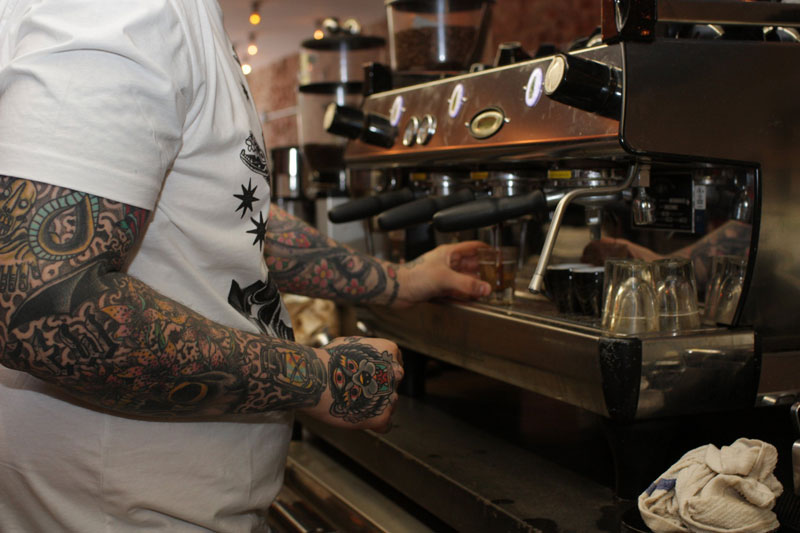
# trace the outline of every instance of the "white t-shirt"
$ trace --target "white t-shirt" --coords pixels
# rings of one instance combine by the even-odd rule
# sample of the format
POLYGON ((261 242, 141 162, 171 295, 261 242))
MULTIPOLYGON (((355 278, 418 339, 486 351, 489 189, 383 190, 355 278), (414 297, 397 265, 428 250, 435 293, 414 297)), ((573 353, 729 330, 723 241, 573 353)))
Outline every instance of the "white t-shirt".
MULTIPOLYGON (((270 198, 267 162, 260 123, 245 80, 223 26, 217 0, 0 0, 0 174, 50 183, 152 210, 140 247, 133 255, 127 271, 162 293, 227 326, 290 338, 290 321, 261 256, 270 198)), ((248 531, 264 529, 267 509, 281 485, 292 420, 291 412, 276 412, 239 421, 158 422, 118 417, 80 406, 33 377, 0 367, 0 531, 192 531, 204 528, 215 531, 248 531)))

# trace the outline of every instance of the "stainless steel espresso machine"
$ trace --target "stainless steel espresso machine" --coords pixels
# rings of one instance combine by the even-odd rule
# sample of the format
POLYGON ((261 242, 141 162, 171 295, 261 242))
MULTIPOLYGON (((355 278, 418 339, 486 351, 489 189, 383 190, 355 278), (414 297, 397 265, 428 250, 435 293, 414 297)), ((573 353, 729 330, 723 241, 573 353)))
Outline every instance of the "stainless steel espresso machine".
POLYGON ((408 191, 401 201, 381 204, 369 216, 428 197, 427 203, 406 213, 406 222, 390 222, 391 228, 429 226, 437 238, 513 228, 512 238, 524 243, 513 305, 436 301, 400 311, 375 308, 357 310, 360 332, 395 340, 413 361, 466 370, 492 380, 503 393, 492 393, 471 380, 463 397, 472 406, 486 406, 503 394, 527 399, 514 408, 524 421, 517 428, 539 436, 521 443, 491 425, 478 431, 431 408, 421 385, 397 410, 397 428, 385 436, 339 432, 305 421, 309 431, 450 528, 460 531, 616 531, 610 508, 634 497, 693 444, 728 444, 738 436, 769 437, 783 455, 793 438, 787 407, 800 398, 800 248, 797 235, 800 212, 800 48, 794 28, 800 25, 800 4, 722 0, 606 1, 602 39, 585 47, 532 59, 520 56, 501 66, 370 94, 360 109, 331 109, 327 120, 332 132, 342 125, 351 139, 344 154, 348 168, 378 170, 405 177, 408 191), (738 219, 750 226, 742 293, 732 318, 687 332, 614 335, 601 326, 599 318, 561 312, 540 292, 547 265, 581 256, 581 249, 568 249, 575 229, 589 241, 618 224, 627 238, 662 253, 699 241, 722 223, 738 219), (558 459, 559 450, 540 453, 555 436, 529 428, 552 417, 573 418, 575 436, 588 418, 598 421, 613 467, 612 483, 595 483, 587 473, 558 459), (458 177, 452 195, 414 186, 414 175, 458 177), (488 183, 499 175, 524 186, 499 192, 488 183))

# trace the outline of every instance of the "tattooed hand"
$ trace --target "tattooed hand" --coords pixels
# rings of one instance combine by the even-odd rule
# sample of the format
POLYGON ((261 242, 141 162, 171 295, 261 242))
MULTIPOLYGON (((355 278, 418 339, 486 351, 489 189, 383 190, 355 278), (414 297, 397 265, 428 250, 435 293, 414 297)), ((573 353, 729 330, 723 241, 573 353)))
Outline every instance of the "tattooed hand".
POLYGON ((319 359, 325 364, 328 371, 328 388, 317 405, 305 410, 312 416, 330 424, 349 428, 370 429, 382 432, 391 428, 391 415, 398 397, 397 388, 403 377, 402 358, 397 345, 387 340, 357 337, 337 338, 318 352, 319 359))
POLYGON ((440 246, 411 262, 400 266, 398 272, 399 290, 395 305, 401 307, 439 297, 447 297, 459 299, 473 299, 488 295, 491 289, 488 283, 477 278, 478 267, 477 250, 488 245, 479 241, 467 241, 460 243, 440 246))

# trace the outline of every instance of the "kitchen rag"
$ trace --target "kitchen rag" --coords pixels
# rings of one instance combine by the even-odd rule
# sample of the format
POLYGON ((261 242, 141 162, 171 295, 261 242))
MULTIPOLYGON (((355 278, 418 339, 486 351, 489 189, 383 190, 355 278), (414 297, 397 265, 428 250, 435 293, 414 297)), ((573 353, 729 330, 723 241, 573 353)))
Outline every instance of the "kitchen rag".
POLYGON ((720 449, 710 444, 689 451, 653 483, 638 497, 638 507, 644 521, 654 533, 764 533, 777 529, 779 524, 772 508, 784 489, 773 473, 778 460, 776 447, 758 440, 742 438, 720 449))

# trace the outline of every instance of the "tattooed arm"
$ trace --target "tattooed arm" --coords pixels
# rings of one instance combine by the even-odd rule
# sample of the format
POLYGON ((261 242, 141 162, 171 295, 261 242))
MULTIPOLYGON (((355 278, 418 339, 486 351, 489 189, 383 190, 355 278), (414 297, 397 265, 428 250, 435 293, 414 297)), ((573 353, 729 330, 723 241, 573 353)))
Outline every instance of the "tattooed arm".
POLYGON ((34 375, 91 404, 117 413, 165 417, 237 415, 301 407, 330 423, 352 427, 386 428, 402 373, 397 346, 386 340, 351 338, 317 351, 291 342, 221 326, 161 294, 121 270, 148 214, 145 210, 71 190, 27 180, 0 176, 0 361, 5 366, 34 375))
POLYGON ((394 264, 363 254, 322 235, 316 230, 273 204, 266 240, 265 254, 272 278, 277 282, 282 291, 352 303, 382 304, 402 307, 440 296, 460 298, 475 298, 488 294, 490 288, 488 284, 477 279, 477 249, 486 245, 476 241, 441 246, 408 263, 394 264))

